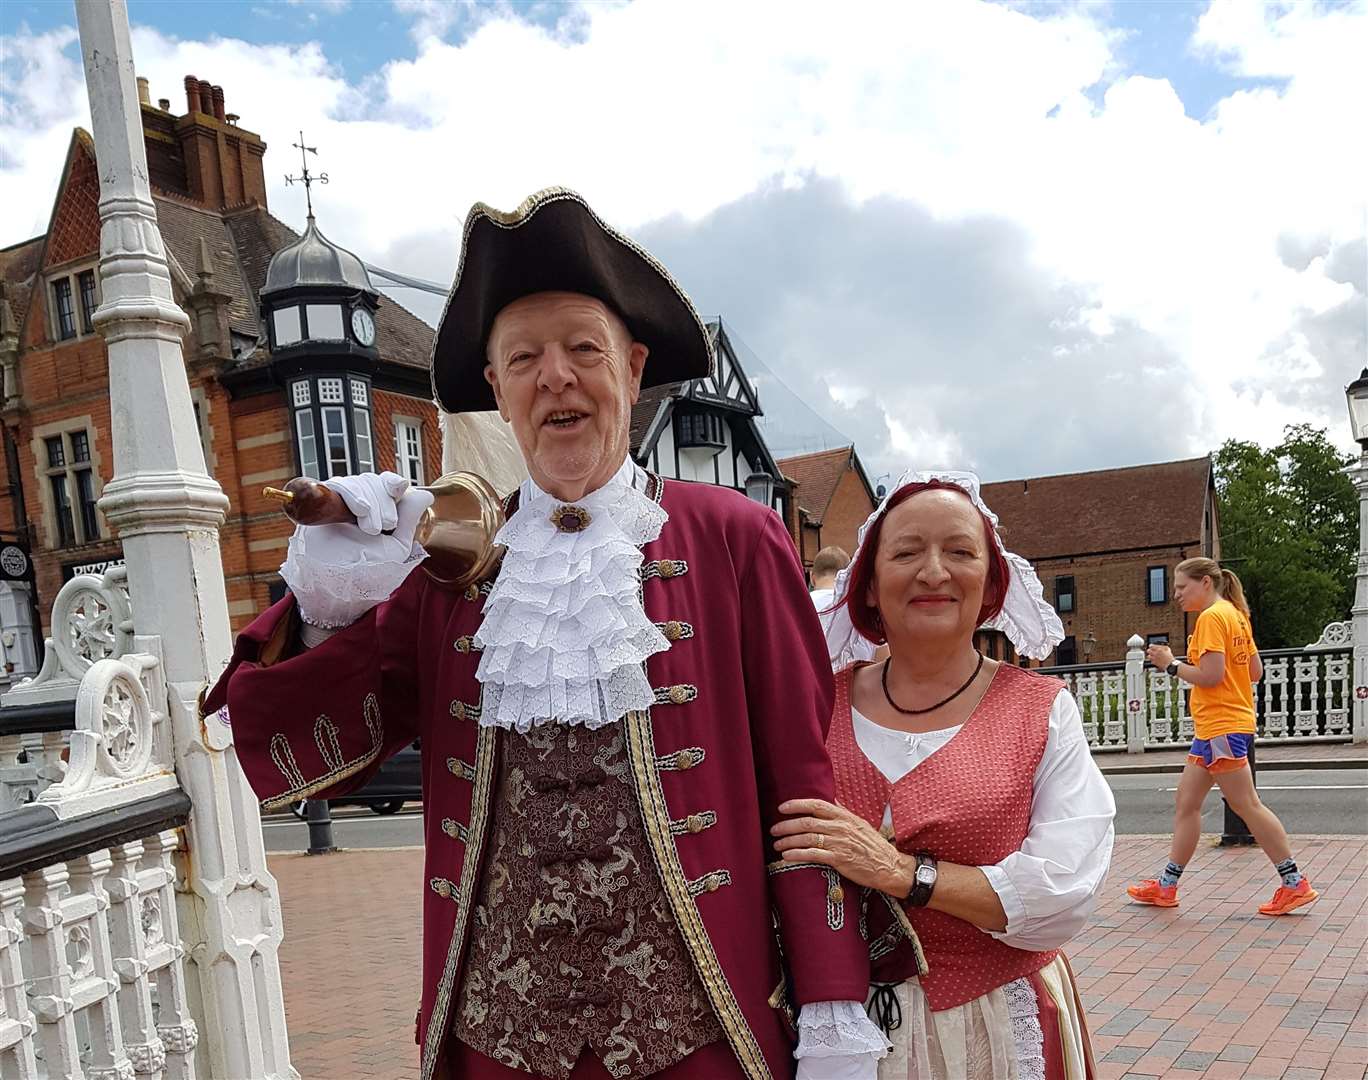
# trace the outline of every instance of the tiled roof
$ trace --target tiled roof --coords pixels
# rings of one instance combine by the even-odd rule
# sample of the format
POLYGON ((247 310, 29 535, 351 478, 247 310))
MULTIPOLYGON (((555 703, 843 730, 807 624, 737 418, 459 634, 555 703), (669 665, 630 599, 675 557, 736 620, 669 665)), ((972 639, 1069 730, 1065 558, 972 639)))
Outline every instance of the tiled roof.
POLYGON ((667 399, 678 395, 686 383, 677 382, 643 389, 636 404, 632 407, 629 437, 631 452, 635 454, 639 450, 651 423, 657 414, 660 406, 667 399))
POLYGON ((258 334, 259 321, 257 317, 254 293, 249 293, 244 281, 236 243, 221 214, 199 208, 182 200, 154 195, 159 228, 167 248, 191 282, 195 282, 199 261, 199 243, 201 238, 208 240, 217 286, 230 296, 229 307, 230 326, 235 331, 250 336, 258 334))
POLYGON ((999 517, 1005 541, 1011 550, 1030 559, 1189 544, 1200 541, 1211 471, 1210 458, 1204 457, 1174 462, 985 484, 982 497, 999 517))
POLYGON ((22 327, 29 304, 45 238, 41 236, 0 250, 0 280, 14 316, 16 327, 22 327))
POLYGON ((814 524, 821 524, 842 477, 852 463, 853 447, 848 446, 781 459, 777 463, 783 474, 797 485, 796 495, 799 507, 814 524))

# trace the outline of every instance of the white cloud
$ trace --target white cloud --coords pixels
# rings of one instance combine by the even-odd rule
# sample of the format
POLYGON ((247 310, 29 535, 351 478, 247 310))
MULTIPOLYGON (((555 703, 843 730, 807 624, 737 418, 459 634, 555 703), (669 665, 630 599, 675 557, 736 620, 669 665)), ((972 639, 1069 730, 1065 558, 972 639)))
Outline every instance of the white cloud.
MULTIPOLYGON (((578 187, 611 219, 631 229, 667 217, 688 225, 753 193, 834 180, 856 206, 887 198, 925 207, 936 220, 1003 219, 1020 230, 1036 273, 1080 290, 1077 326, 1099 342, 1123 324, 1163 342, 1187 372, 1173 391, 1202 399, 1193 443, 1209 446, 1230 435, 1270 439, 1285 420, 1305 418, 1342 428, 1343 403, 1322 392, 1324 360, 1302 324, 1362 303, 1363 293, 1325 267, 1364 234, 1368 144, 1351 115, 1368 97, 1368 6, 1213 4, 1196 25, 1193 54, 1240 76, 1278 81, 1227 96, 1202 122, 1189 117, 1170 83, 1119 70, 1116 32, 1099 23, 1106 9, 1065 8, 1053 14, 974 2, 833 8, 815 3, 764 5, 660 0, 575 6, 529 22, 506 7, 491 10, 433 0, 393 0, 411 23, 416 53, 387 65, 362 84, 349 84, 318 46, 257 45, 226 38, 179 42, 144 29, 134 35, 138 65, 158 96, 175 97, 187 71, 225 86, 231 110, 268 140, 272 209, 298 225, 303 195, 282 186, 296 132, 303 127, 333 181, 318 202, 324 230, 383 265, 441 280, 455 265, 461 218, 475 198, 510 207, 536 187, 556 182, 578 187), (1313 242, 1322 257, 1286 262, 1282 251, 1313 242)), ((84 92, 70 37, 19 34, 1 124, 0 209, 8 242, 43 227, 70 126, 85 122, 84 92)), ((890 438, 900 445, 954 451, 957 437, 902 416, 890 418, 890 438)), ((871 372, 861 384, 842 374, 840 393, 852 401, 888 401, 871 372)))

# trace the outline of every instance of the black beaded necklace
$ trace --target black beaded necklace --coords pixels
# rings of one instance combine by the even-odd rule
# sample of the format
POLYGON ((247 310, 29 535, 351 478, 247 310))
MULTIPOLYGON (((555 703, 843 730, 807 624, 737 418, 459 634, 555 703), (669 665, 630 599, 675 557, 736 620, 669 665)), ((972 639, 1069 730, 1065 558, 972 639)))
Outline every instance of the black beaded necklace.
POLYGON ((984 664, 984 657, 981 651, 978 655, 978 662, 973 672, 963 685, 944 699, 929 707, 920 709, 911 709, 902 707, 893 699, 888 686, 888 675, 891 658, 885 660, 882 670, 881 681, 884 694, 889 705, 898 712, 904 715, 915 716, 930 713, 950 703, 962 694, 971 686, 978 676, 984 664))

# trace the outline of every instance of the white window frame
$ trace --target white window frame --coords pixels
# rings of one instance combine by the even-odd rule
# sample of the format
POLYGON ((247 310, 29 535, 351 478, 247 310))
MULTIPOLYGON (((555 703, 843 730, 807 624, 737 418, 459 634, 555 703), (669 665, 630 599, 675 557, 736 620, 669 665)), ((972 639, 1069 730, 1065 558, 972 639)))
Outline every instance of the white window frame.
MULTIPOLYGON (((352 410, 353 437, 356 450, 356 471, 360 473, 376 472, 372 418, 369 409, 361 406, 353 405, 352 410)), ((361 385, 353 382, 353 387, 361 385)))
POLYGON ((395 415, 393 419, 395 434, 395 450, 396 472, 419 485, 426 483, 426 475, 423 451, 423 426, 420 418, 395 415), (416 454, 410 452, 408 435, 412 435, 416 446, 416 454))
POLYGON ((291 414, 291 435, 302 474, 319 480, 376 470, 375 419, 370 404, 373 400, 372 389, 363 377, 350 371, 324 374, 301 374, 290 381, 286 394, 291 414), (335 429, 340 425, 343 441, 341 456, 335 456, 328 436, 329 424, 335 429))

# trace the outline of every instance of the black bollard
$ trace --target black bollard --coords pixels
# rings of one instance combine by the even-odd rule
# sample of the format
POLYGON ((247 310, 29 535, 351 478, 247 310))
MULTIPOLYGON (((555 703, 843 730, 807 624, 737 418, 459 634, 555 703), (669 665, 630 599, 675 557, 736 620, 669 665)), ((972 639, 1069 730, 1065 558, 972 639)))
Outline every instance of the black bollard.
POLYGON ((339 851, 334 842, 329 803, 324 799, 309 799, 306 804, 306 819, 308 824, 310 845, 306 852, 311 855, 320 855, 339 851))
MULTIPOLYGON (((1257 843, 1243 819, 1237 814, 1223 798, 1224 816, 1223 831, 1219 844, 1224 846, 1251 845, 1257 843)), ((1248 767, 1251 773, 1251 778, 1257 787, 1257 777, 1255 771, 1255 744, 1251 742, 1248 757, 1248 767)))

